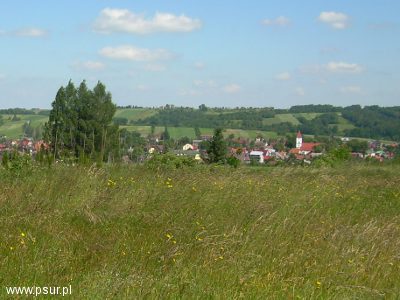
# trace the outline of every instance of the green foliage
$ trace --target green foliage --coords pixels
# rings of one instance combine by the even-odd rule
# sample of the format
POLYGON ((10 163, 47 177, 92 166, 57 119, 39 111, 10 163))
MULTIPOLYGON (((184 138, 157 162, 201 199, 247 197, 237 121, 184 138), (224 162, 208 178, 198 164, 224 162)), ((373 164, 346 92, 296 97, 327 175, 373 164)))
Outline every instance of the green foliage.
POLYGON ((343 161, 347 160, 351 158, 351 152, 349 148, 345 145, 343 145, 330 151, 329 154, 331 156, 335 159, 339 161, 343 161))
POLYGON ((324 155, 318 158, 313 161, 313 166, 320 167, 332 167, 337 165, 341 165, 344 162, 350 160, 351 156, 351 153, 350 148, 345 145, 342 145, 338 147, 330 150, 327 155, 324 155))
POLYGON ((241 163, 239 159, 233 156, 231 156, 227 158, 227 164, 231 166, 231 167, 238 168, 240 164, 241 163))
POLYGON ((58 91, 50 113, 49 120, 46 124, 45 129, 45 138, 51 145, 55 157, 60 157, 61 153, 70 155, 85 160, 86 156, 92 159, 101 161, 113 159, 118 153, 118 125, 110 125, 116 110, 116 106, 112 102, 112 98, 110 93, 106 91, 106 87, 99 81, 92 91, 88 89, 84 80, 80 85, 79 88, 75 88, 74 84, 70 81, 66 87, 61 87, 58 91))
POLYGON ((196 162, 193 158, 185 156, 177 156, 171 153, 168 153, 164 154, 158 154, 154 155, 151 159, 146 162, 146 166, 151 169, 153 170, 166 169, 180 169, 186 167, 192 167, 197 164, 196 163, 196 162))
POLYGON ((380 139, 386 139, 400 141, 400 107, 390 107, 368 106, 362 108, 357 105, 345 108, 342 113, 342 116, 353 123, 358 128, 350 129, 345 131, 347 136, 362 137, 380 139))
POLYGON ((207 150, 208 157, 208 161, 211 163, 224 163, 226 162, 227 154, 227 148, 226 143, 223 136, 221 127, 214 130, 214 135, 211 141, 207 150))
POLYGON ((123 128, 120 132, 120 152, 121 150, 120 156, 123 155, 128 155, 131 160, 135 162, 138 162, 140 158, 144 155, 144 149, 147 143, 145 139, 137 132, 130 132, 123 128))
POLYGON ((201 133, 200 128, 196 126, 194 129, 195 135, 196 138, 199 139, 201 138, 201 133))
POLYGON ((167 141, 171 139, 169 138, 171 138, 167 127, 165 125, 164 131, 165 132, 163 132, 161 137, 163 141, 167 141))
POLYGON ((311 120, 307 120, 306 118, 302 117, 298 117, 298 120, 302 123, 299 127, 302 133, 306 134, 321 135, 333 135, 338 133, 338 126, 334 124, 339 124, 339 118, 337 113, 326 113, 322 114, 311 120), (329 126, 333 125, 335 126, 329 126))
POLYGON ((14 176, 19 177, 24 175, 26 176, 31 174, 33 168, 32 157, 26 154, 20 154, 16 151, 12 151, 14 152, 6 152, 3 154, 2 161, 2 166, 8 171, 9 171, 11 176, 14 176))
POLYGON ((346 143, 347 147, 349 147, 350 148, 352 152, 357 152, 365 154, 365 153, 368 149, 368 145, 367 141, 364 141, 356 139, 352 139, 346 143))
POLYGON ((114 117, 112 120, 114 124, 119 125, 127 125, 128 123, 128 119, 123 117, 114 117))

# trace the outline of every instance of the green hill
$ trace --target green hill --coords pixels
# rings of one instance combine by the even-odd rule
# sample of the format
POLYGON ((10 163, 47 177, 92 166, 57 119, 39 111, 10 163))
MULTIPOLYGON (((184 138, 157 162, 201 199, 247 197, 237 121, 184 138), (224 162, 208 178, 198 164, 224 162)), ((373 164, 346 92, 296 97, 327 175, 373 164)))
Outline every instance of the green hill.
MULTIPOLYGON (((187 137, 194 138, 194 127, 206 128, 201 133, 206 134, 212 133, 212 129, 218 127, 224 128, 227 134, 233 133, 237 137, 252 138, 260 133, 266 137, 282 136, 300 130, 307 135, 331 136, 330 135, 355 137, 360 138, 400 141, 400 107, 387 108, 375 106, 366 107, 362 108, 356 105, 343 108, 326 105, 307 105, 284 109, 262 108, 237 108, 233 109, 221 108, 206 108, 206 110, 170 106, 166 109, 159 108, 155 109, 147 108, 119 108, 114 117, 118 119, 124 119, 127 124, 123 126, 131 131, 137 131, 144 135, 148 135, 151 131, 152 124, 156 127, 156 133, 162 132, 165 125, 171 128, 170 133, 173 138, 187 137)), ((13 138, 21 137, 23 133, 22 127, 25 122, 30 121, 32 126, 38 126, 47 122, 47 116, 36 114, 34 110, 27 110, 23 112, 31 114, 17 114, 21 121, 11 121, 12 115, 3 113, 4 124, 0 128, 0 134, 13 138)))

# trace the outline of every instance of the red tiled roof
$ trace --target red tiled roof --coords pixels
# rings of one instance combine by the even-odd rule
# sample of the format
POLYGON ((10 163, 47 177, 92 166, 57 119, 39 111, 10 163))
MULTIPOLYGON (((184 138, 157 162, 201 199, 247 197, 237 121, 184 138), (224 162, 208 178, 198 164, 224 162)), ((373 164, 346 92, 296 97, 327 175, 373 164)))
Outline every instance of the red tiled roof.
POLYGON ((315 146, 317 146, 321 144, 319 143, 302 143, 300 150, 301 151, 313 151, 315 146))
POLYGON ((297 136, 297 138, 302 138, 302 135, 300 131, 298 131, 297 136))

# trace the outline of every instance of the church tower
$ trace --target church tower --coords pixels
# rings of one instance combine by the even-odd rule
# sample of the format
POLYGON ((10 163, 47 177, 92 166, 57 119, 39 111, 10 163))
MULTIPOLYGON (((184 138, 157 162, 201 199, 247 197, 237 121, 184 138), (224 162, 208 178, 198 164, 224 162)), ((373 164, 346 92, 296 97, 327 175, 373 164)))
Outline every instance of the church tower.
POLYGON ((302 144, 302 135, 300 131, 298 131, 296 139, 296 148, 299 149, 301 148, 302 144))

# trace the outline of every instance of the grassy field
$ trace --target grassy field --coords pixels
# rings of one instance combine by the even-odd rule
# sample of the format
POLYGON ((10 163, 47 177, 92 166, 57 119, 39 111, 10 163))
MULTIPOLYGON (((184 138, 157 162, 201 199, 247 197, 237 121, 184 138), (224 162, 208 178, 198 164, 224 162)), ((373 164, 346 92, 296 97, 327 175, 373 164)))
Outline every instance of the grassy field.
POLYGON ((148 108, 143 108, 145 109, 118 109, 116 112, 114 117, 125 118, 129 120, 130 121, 137 121, 140 119, 144 119, 152 116, 153 115, 157 114, 157 110, 152 109, 148 108))
POLYGON ((231 169, 201 166, 195 169, 152 171, 143 167, 108 167, 103 169, 59 166, 50 169, 36 170, 32 175, 23 178, 9 177, 0 169, 1 184, 0 203, 0 284, 2 288, 0 298, 6 298, 5 286, 72 286, 72 299, 139 299, 143 298, 188 299, 396 299, 400 293, 400 166, 364 166, 324 169, 296 168, 247 168, 231 169))
POLYGON ((12 115, 2 115, 3 117, 4 123, 0 128, 0 136, 4 135, 10 138, 18 138, 22 136, 23 135, 23 131, 22 126, 28 121, 30 121, 32 126, 35 127, 39 126, 41 124, 46 124, 44 123, 48 121, 48 116, 39 115, 35 115, 31 114, 33 115, 16 115, 22 120, 16 121, 11 121, 12 115))
POLYGON ((270 125, 277 124, 285 122, 293 123, 291 124, 296 125, 300 124, 300 123, 296 117, 292 114, 276 114, 275 117, 271 118, 267 118, 263 120, 263 124, 266 125, 270 125))

